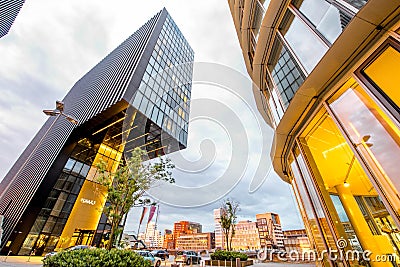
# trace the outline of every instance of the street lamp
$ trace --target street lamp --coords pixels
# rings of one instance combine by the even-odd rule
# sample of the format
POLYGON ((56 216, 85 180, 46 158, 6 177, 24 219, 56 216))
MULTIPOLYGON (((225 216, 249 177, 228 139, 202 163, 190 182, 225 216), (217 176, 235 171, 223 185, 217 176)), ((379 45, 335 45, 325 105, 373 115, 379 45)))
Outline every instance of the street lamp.
POLYGON ((78 124, 78 120, 77 120, 73 117, 70 115, 64 113, 64 103, 61 101, 56 101, 56 109, 52 110, 43 110, 44 113, 49 116, 63 116, 69 121, 73 124, 77 125, 78 124))
MULTIPOLYGON (((53 121, 36 145, 33 149, 28 158, 27 158, 14 176, 14 177, 7 186, 0 194, 0 200, 2 199, 5 194, 5 193, 11 185, 14 178, 18 176, 27 163, 31 158, 43 141, 58 119, 62 116, 63 116, 69 121, 73 124, 76 125, 79 123, 78 120, 73 117, 69 115, 64 113, 64 103, 61 101, 56 101, 56 109, 52 110, 43 110, 44 113, 49 116, 56 116, 55 120, 53 121)), ((6 209, 1 214, 5 214, 6 210, 8 209, 9 205, 8 205, 6 209)))

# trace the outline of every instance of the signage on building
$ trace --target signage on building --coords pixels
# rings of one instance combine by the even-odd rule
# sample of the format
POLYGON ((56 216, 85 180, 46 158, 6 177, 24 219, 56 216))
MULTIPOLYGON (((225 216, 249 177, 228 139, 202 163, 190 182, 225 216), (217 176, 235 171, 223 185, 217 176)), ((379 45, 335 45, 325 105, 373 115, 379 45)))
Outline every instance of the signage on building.
POLYGON ((80 201, 81 203, 86 204, 93 205, 93 206, 97 203, 95 202, 97 201, 84 198, 81 198, 80 201))

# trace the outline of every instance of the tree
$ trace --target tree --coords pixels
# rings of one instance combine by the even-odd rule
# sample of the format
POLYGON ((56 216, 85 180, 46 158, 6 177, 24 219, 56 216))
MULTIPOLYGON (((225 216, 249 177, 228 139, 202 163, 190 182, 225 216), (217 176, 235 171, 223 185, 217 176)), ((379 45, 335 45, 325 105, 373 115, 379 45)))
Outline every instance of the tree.
POLYGON ((165 159, 160 157, 156 160, 151 162, 144 162, 143 158, 146 152, 139 148, 135 148, 132 153, 131 157, 125 159, 125 164, 120 165, 114 173, 107 169, 107 163, 102 160, 96 165, 99 171, 96 180, 105 190, 99 190, 107 193, 106 204, 103 211, 107 217, 111 226, 111 230, 109 236, 109 241, 106 248, 111 249, 119 235, 123 230, 120 226, 123 216, 128 213, 132 207, 146 205, 150 204, 150 199, 144 198, 145 192, 161 181, 171 183, 175 183, 171 170, 175 167, 168 158, 165 159))
POLYGON ((239 207, 239 203, 237 201, 229 199, 225 199, 227 200, 224 200, 221 206, 221 211, 220 222, 222 230, 224 235, 227 248, 228 252, 232 250, 232 240, 235 235, 235 228, 236 224, 237 214, 240 209, 239 207))

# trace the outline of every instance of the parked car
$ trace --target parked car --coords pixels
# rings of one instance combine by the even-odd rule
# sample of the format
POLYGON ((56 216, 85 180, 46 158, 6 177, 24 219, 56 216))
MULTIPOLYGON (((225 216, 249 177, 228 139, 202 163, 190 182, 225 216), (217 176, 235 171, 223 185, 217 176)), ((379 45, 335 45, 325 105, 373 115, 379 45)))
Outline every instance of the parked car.
POLYGON ((169 253, 167 251, 163 250, 154 250, 150 253, 152 254, 156 257, 158 257, 162 259, 163 260, 165 260, 169 258, 169 253))
MULTIPOLYGON (((69 247, 64 250, 61 251, 71 251, 83 249, 89 249, 93 248, 93 247, 86 245, 78 245, 70 247, 69 247)), ((59 252, 53 251, 52 252, 48 252, 50 253, 45 254, 44 259, 45 259, 52 256, 57 254, 59 252)))
POLYGON ((137 253, 141 256, 147 260, 151 261, 153 267, 159 267, 161 264, 161 258, 157 257, 156 257, 148 251, 134 251, 137 253))
POLYGON ((201 260, 201 258, 196 252, 192 251, 178 251, 175 260, 176 263, 185 263, 188 265, 192 264, 191 263, 195 264, 199 264, 201 260))

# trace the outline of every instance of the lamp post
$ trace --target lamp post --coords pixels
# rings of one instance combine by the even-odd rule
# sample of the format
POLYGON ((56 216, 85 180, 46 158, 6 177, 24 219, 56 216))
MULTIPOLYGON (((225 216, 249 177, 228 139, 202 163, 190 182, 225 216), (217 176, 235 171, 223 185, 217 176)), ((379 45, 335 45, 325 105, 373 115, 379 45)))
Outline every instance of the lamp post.
MULTIPOLYGON (((27 163, 35 153, 38 148, 42 143, 45 138, 54 125, 61 116, 65 117, 65 118, 73 124, 77 126, 78 122, 79 121, 70 115, 64 113, 64 103, 61 101, 56 101, 56 108, 53 110, 43 110, 44 113, 49 116, 56 116, 56 117, 52 123, 48 128, 30 154, 19 169, 17 173, 14 176, 14 178, 18 176, 27 163)), ((0 195, 0 201, 11 185, 13 180, 11 180, 11 181, 3 191, 0 195)), ((2 214, 5 214, 6 211, 9 206, 8 204, 6 209, 2 211, 2 214)))

